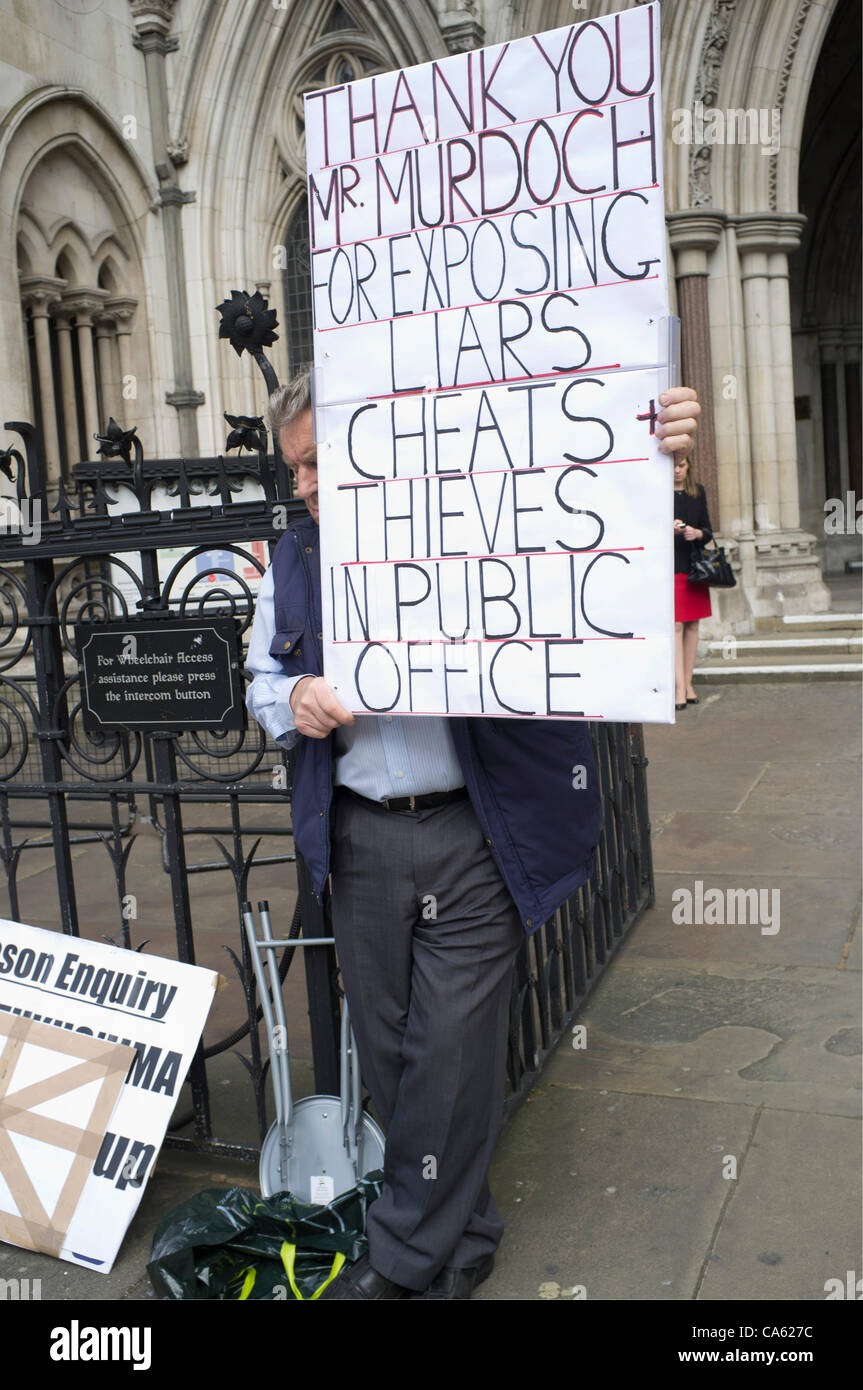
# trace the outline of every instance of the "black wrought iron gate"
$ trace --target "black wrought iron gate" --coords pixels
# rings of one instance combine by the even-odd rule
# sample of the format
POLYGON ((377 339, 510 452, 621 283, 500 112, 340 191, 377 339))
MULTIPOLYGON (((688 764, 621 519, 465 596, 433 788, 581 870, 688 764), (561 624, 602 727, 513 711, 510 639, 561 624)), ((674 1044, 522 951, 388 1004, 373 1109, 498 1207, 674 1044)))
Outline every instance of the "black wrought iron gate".
MULTIPOLYGON (((218 1040, 200 1048, 189 1075, 190 1096, 173 1120, 168 1144, 254 1158, 256 1146, 213 1133, 207 1063, 247 1039, 248 1055, 239 1052, 250 1078, 261 1138, 267 1129, 266 1064, 258 1039, 259 1010, 241 922, 241 903, 256 897, 252 879, 264 865, 296 863, 298 897, 291 934, 329 935, 291 838, 288 800, 291 764, 254 721, 239 734, 148 732, 85 734, 73 624, 156 612, 178 616, 236 616, 247 638, 254 614, 254 592, 243 571, 262 574, 283 527, 305 507, 291 497, 289 476, 259 417, 227 417, 231 428, 224 456, 146 461, 136 434, 111 422, 101 438, 100 461, 81 463, 49 512, 40 436, 28 422, 5 422, 24 443, 0 453, 0 466, 15 485, 23 524, 0 531, 0 843, 11 918, 19 919, 21 866, 51 850, 57 912, 41 924, 76 936, 81 931, 76 846, 103 843, 117 910, 115 943, 137 950, 145 944, 129 910, 128 878, 137 825, 148 819, 160 832, 177 958, 193 964, 202 924, 191 919, 190 875, 220 871, 229 875, 236 900, 236 933, 227 946, 242 992, 242 1011, 218 1040), (190 836, 215 837, 221 858, 187 863, 190 836), (280 837, 285 849, 256 858, 262 835, 280 837), (191 568, 202 555, 209 555, 200 573, 191 568), (235 561, 213 562, 213 550, 235 561), (164 574, 167 550, 175 561, 164 574)), ((523 948, 517 960, 511 1010, 508 1108, 517 1106, 631 923, 654 900, 642 730, 640 725, 591 726, 603 796, 604 824, 593 877, 523 948)), ((315 1084, 318 1091, 337 1092, 338 979, 332 948, 309 948, 305 963, 315 1084)), ((276 319, 258 294, 247 298, 234 291, 222 335, 255 356, 271 392, 278 383, 260 348, 276 319)), ((279 966, 283 977, 295 952, 287 950, 279 966)))

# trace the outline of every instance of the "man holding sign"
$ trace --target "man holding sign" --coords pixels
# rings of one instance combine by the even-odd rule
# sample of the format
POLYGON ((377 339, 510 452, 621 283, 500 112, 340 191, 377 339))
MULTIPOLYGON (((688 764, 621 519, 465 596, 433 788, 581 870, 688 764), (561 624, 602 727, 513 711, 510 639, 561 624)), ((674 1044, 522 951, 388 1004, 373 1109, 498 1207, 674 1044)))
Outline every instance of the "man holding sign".
POLYGON ((587 720, 674 719, 672 451, 690 449, 699 409, 692 389, 666 387, 677 379, 666 284, 658 7, 653 5, 305 95, 315 369, 273 394, 269 418, 310 514, 281 538, 261 587, 248 659, 250 712, 286 747, 300 739, 293 789, 293 831, 319 896, 331 870, 334 933, 365 1079, 387 1136, 385 1187, 368 1214, 369 1256, 331 1284, 323 1298, 467 1298, 490 1270, 503 1227, 485 1178, 501 1123, 511 970, 522 936, 536 930, 590 877, 602 810, 587 720))
MULTIPOLYGON (((369 1255, 333 1282, 322 1299, 466 1298, 490 1271, 503 1226, 485 1177, 501 1126, 512 963, 524 934, 536 930, 589 875, 601 824, 596 772, 586 723, 573 721, 351 714, 323 677, 317 450, 307 374, 272 396, 269 416, 310 517, 287 529, 262 580, 246 665, 255 677, 248 695, 249 712, 286 748, 299 740, 292 799, 295 840, 320 896, 332 869, 333 928, 366 1083, 387 1133, 386 1182, 368 1216, 369 1255)), ((663 392, 656 434, 663 454, 691 448, 700 408, 691 388, 663 392)))

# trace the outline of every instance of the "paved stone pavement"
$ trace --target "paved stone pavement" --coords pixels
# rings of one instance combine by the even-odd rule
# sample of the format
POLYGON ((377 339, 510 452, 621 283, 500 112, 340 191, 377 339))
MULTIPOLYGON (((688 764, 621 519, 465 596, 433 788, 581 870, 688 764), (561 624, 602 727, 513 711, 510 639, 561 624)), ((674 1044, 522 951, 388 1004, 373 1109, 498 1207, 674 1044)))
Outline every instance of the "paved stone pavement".
POLYGON ((492 1169, 492 1184, 508 1226, 497 1267, 477 1299, 569 1298, 581 1287, 589 1300, 824 1300, 826 1279, 862 1271, 860 1245, 860 688, 832 683, 820 685, 752 685, 714 690, 678 716, 676 726, 647 726, 648 781, 656 877, 656 904, 636 923, 581 1013, 587 1047, 559 1046, 532 1097, 505 1132, 492 1169), (699 881, 709 889, 758 889, 767 910, 759 926, 676 922, 699 881))

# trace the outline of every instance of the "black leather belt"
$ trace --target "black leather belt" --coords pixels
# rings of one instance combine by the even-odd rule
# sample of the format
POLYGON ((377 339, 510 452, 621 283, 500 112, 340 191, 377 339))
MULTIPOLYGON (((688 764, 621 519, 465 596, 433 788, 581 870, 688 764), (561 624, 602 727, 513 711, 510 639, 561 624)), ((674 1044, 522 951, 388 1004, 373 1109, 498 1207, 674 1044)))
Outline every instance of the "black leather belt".
POLYGON ((461 787, 453 790, 433 793, 375 800, 364 796, 340 783, 336 789, 347 793, 352 797, 367 806, 390 811, 408 811, 412 812, 435 807, 468 798, 467 787, 461 787))

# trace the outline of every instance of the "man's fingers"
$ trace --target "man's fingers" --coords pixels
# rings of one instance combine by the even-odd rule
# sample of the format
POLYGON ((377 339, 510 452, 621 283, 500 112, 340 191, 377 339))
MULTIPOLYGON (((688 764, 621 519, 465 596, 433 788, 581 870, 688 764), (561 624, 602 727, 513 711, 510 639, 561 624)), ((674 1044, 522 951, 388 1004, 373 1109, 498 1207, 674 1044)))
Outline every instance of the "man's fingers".
POLYGON ((701 411, 700 403, 695 400, 686 400, 677 403, 673 403, 662 407, 660 412, 661 420, 678 420, 686 417, 697 418, 701 411))
POLYGON ((295 721, 295 726, 302 735, 315 738, 326 738, 334 725, 331 723, 323 724, 319 721, 308 716, 299 715, 295 721))
POLYGON ((680 453, 682 458, 688 456, 694 442, 693 434, 674 434, 661 439, 658 444, 659 450, 666 454, 680 453))
POLYGON ((691 450, 697 430, 697 419, 690 417, 684 417, 679 419, 669 420, 657 427, 656 433, 660 451, 667 453, 681 452, 685 453, 691 450))
POLYGON ((687 402, 662 408, 656 431, 660 437, 667 437, 670 432, 685 433, 694 433, 697 429, 697 421, 700 414, 700 405, 696 402, 687 402))
POLYGON ((680 386, 669 388, 661 393, 659 397, 660 406, 665 406, 675 404, 680 402, 697 401, 697 392, 692 388, 680 386))
POLYGON ((661 413, 655 432, 660 450, 665 453, 685 452, 692 448, 701 410, 694 389, 686 387, 674 387, 660 394, 661 413))
POLYGON ((337 721, 325 712, 313 698, 301 700, 296 712, 295 725, 299 732, 311 737, 320 738, 326 737, 335 726, 337 721))
POLYGON ((291 709, 296 716, 303 706, 305 694, 309 687, 317 679, 313 676, 302 676, 295 684, 289 698, 289 702, 291 709))
POLYGON ((309 737, 322 738, 338 725, 355 723, 355 718, 339 701, 332 689, 322 677, 314 677, 298 683, 296 701, 291 701, 295 716, 295 726, 299 732, 309 737))
POLYGON ((356 722, 354 716, 341 703, 331 688, 323 681, 317 692, 320 708, 332 721, 330 728, 334 727, 336 723, 343 724, 351 724, 356 722))

